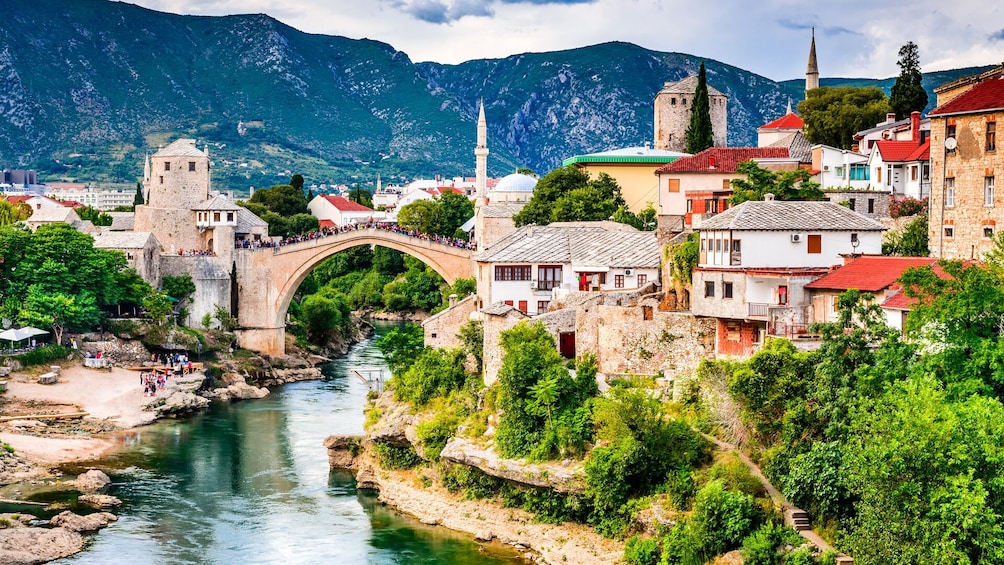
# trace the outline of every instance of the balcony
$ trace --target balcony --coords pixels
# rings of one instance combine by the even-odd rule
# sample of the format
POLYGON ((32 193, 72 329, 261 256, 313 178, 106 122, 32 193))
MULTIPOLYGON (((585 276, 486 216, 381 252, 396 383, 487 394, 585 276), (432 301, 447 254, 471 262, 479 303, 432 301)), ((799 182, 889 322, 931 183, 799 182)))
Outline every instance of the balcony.
POLYGON ((752 319, 767 319, 769 311, 771 305, 767 303, 748 303, 748 317, 752 319))

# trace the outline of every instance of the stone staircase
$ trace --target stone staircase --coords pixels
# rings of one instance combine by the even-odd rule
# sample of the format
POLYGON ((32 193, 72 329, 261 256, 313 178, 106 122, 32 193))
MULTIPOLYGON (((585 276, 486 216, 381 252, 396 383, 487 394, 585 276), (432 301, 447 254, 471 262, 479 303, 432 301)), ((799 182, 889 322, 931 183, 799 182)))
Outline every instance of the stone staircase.
POLYGON ((785 523, 797 531, 811 530, 811 524, 807 513, 801 509, 795 508, 791 508, 785 511, 785 523))

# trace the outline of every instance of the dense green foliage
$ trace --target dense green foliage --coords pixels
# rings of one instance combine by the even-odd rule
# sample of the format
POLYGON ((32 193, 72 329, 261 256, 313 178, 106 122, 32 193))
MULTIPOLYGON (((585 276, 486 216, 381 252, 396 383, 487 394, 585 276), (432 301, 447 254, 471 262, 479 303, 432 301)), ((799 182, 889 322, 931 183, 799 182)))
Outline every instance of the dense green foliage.
POLYGON ((112 216, 100 210, 98 210, 89 206, 85 206, 75 209, 75 211, 81 220, 90 221, 96 226, 111 226, 113 220, 112 216))
POLYGON ((670 270, 673 280, 683 283, 690 284, 692 280, 692 273, 699 261, 699 236, 698 232, 693 232, 688 234, 686 240, 673 246, 671 250, 670 270))
POLYGON ((462 194, 449 191, 432 200, 419 200, 403 206, 398 213, 398 224, 403 227, 416 230, 422 233, 453 237, 459 228, 475 214, 472 201, 462 194))
POLYGON ((924 213, 919 215, 901 230, 892 230, 886 233, 883 239, 882 251, 884 255, 923 257, 930 255, 929 247, 928 214, 924 213))
POLYGON ((690 121, 686 133, 686 153, 695 154, 714 146, 714 136, 713 127, 710 115, 710 104, 705 64, 702 60, 699 69, 697 86, 692 101, 690 121))
POLYGON ((300 303, 300 319, 305 324, 308 338, 312 343, 324 343, 331 340, 337 335, 345 338, 345 333, 352 325, 350 308, 344 294, 330 287, 326 287, 320 291, 304 298, 300 303))
POLYGON ((379 339, 376 344, 377 348, 381 351, 388 366, 393 374, 400 374, 407 370, 415 361, 424 348, 424 332, 421 326, 414 324, 406 324, 402 327, 392 330, 379 339))
POLYGON ((189 274, 178 276, 164 276, 161 280, 161 289, 169 296, 177 300, 182 301, 194 294, 196 290, 193 280, 189 274))
POLYGON ((613 221, 633 226, 640 231, 654 231, 657 226, 657 212, 651 202, 648 205, 636 214, 627 209, 623 206, 617 208, 612 217, 613 221))
POLYGON ((873 127, 885 119, 889 106, 884 93, 878 87, 821 87, 808 91, 806 99, 799 103, 798 110, 805 124, 805 134, 809 141, 815 144, 824 144, 849 150, 853 142, 853 133, 873 127))
POLYGON ((774 194, 775 200, 825 200, 825 196, 821 190, 819 183, 811 180, 811 172, 805 169, 799 169, 788 171, 771 171, 761 167, 754 161, 747 161, 737 165, 737 172, 746 175, 745 178, 738 178, 731 181, 733 193, 729 200, 730 205, 734 206, 749 200, 764 200, 767 193, 774 194))
POLYGON ((580 361, 576 376, 571 375, 556 347, 553 339, 542 324, 521 323, 502 333, 500 342, 505 353, 498 375, 497 407, 501 412, 495 438, 497 452, 504 457, 518 458, 523 457, 540 460, 580 453, 591 436, 590 412, 588 402, 597 392, 595 360, 580 361))
POLYGON ((619 186, 610 175, 602 173, 595 179, 591 179, 589 172, 571 165, 553 170, 538 181, 531 198, 524 208, 512 218, 516 226, 535 224, 544 225, 555 222, 607 220, 620 208, 626 205, 619 186))
POLYGON ((913 111, 923 112, 928 102, 928 94, 922 84, 922 75, 919 62, 919 50, 917 45, 911 41, 901 47, 898 53, 899 59, 897 63, 900 68, 900 72, 891 90, 889 104, 891 111, 895 113, 898 120, 909 118, 913 111))
POLYGON ((269 188, 256 190, 248 201, 238 201, 237 204, 242 206, 254 213, 269 224, 269 235, 283 237, 315 231, 319 228, 319 223, 317 218, 310 214, 307 207, 308 201, 302 189, 289 185, 276 185, 269 188))
POLYGON ((425 348, 411 361, 407 369, 402 372, 396 372, 393 383, 396 399, 409 402, 418 408, 422 408, 433 398, 439 396, 447 396, 451 391, 460 389, 467 380, 467 373, 464 368, 466 353, 457 349, 447 349, 425 348))

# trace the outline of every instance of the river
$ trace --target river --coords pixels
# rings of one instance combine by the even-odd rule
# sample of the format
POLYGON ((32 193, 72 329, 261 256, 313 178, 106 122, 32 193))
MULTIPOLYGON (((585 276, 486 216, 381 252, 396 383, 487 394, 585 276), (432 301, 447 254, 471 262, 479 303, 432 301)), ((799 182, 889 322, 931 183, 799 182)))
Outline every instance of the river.
MULTIPOLYGON (((101 462, 114 481, 109 493, 122 499, 118 522, 97 534, 86 551, 54 563, 64 564, 205 564, 272 563, 287 565, 312 564, 482 564, 525 563, 513 551, 498 544, 479 545, 467 535, 423 524, 379 505, 373 494, 356 490, 352 475, 329 471, 323 440, 330 434, 362 434, 367 386, 347 373, 348 367, 383 367, 382 359, 372 340, 354 346, 349 355, 323 367, 326 379, 278 386, 265 399, 213 405, 207 412, 188 419, 165 421, 120 437, 125 446, 112 460, 101 462)), ((390 330, 391 324, 377 324, 378 336, 390 330)))

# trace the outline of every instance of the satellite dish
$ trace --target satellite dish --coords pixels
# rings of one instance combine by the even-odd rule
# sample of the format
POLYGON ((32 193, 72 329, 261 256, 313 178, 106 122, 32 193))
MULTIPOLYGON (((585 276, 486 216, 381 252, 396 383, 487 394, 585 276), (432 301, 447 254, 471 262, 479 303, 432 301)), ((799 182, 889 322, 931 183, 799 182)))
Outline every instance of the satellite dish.
POLYGON ((957 140, 953 137, 949 137, 945 139, 944 145, 945 149, 950 151, 955 150, 957 146, 957 140))

